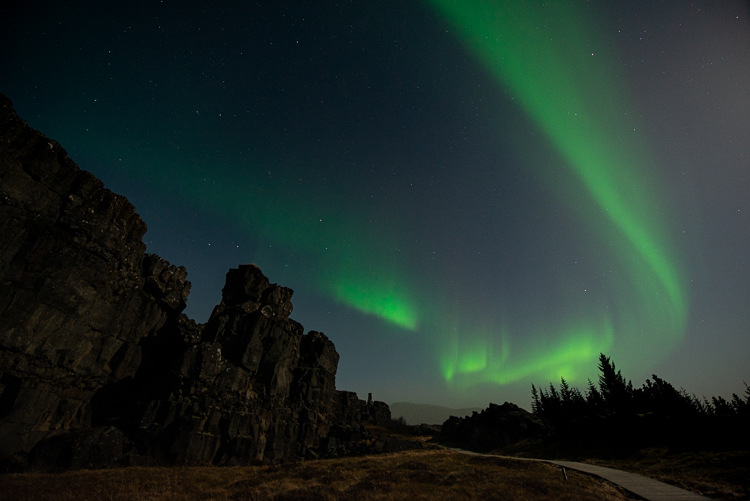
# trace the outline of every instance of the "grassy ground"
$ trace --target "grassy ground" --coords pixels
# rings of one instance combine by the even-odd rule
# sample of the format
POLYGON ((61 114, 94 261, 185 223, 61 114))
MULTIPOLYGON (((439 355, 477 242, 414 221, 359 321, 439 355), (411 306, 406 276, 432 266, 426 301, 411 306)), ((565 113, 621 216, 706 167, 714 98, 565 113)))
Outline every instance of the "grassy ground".
POLYGON ((13 474, 0 476, 0 499, 20 501, 33 500, 65 501, 96 500, 171 500, 308 500, 345 499, 359 500, 470 499, 493 500, 617 500, 632 499, 611 485, 571 471, 566 482, 559 469, 545 464, 497 458, 470 456, 449 451, 410 451, 394 454, 293 463, 277 466, 234 468, 205 467, 185 468, 128 468, 109 470, 71 472, 60 474, 13 474))
POLYGON ((493 453, 505 455, 551 459, 562 459, 589 463, 644 475, 700 494, 713 499, 740 501, 750 501, 750 451, 714 452, 710 451, 672 452, 665 448, 650 448, 641 450, 617 451, 604 448, 581 448, 561 441, 551 446, 544 446, 540 443, 521 443, 493 453))
POLYGON ((621 459, 590 459, 585 462, 641 474, 703 495, 715 499, 743 501, 750 501, 750 451, 722 452, 698 452, 670 453, 665 449, 646 449, 621 459))

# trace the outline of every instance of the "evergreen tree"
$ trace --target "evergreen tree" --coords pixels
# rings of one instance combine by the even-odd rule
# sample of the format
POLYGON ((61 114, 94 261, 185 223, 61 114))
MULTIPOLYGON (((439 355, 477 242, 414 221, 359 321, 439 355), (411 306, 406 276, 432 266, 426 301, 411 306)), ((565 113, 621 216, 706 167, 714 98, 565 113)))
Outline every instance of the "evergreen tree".
POLYGON ((535 415, 540 416, 543 412, 542 405, 540 401, 539 394, 534 384, 532 383, 532 401, 531 408, 532 406, 532 411, 535 415))
POLYGON ((560 395, 562 404, 565 405, 569 404, 571 401, 571 389, 564 377, 561 377, 560 395))
POLYGON ((598 367, 601 372, 599 379, 599 389, 608 412, 618 413, 628 410, 629 405, 633 394, 632 383, 626 382, 620 371, 617 371, 614 363, 601 352, 598 367))
POLYGON ((747 412, 747 408, 748 404, 737 395, 733 393, 731 403, 732 407, 736 415, 745 415, 747 412))
POLYGON ((588 387, 585 399, 590 413, 595 414, 601 412, 604 406, 604 402, 603 398, 601 394, 593 383, 589 378, 588 380, 588 387))
POLYGON ((657 412, 673 416, 681 416, 700 413, 701 406, 698 400, 691 396, 683 389, 679 391, 666 381, 653 374, 652 377, 653 380, 647 379, 643 386, 635 394, 635 404, 637 412, 657 412))
POLYGON ((720 397, 712 397, 712 408, 714 416, 724 417, 731 416, 735 414, 734 410, 729 402, 723 397, 719 396, 720 397))
POLYGON ((735 446, 739 442, 741 447, 750 447, 750 436, 745 432, 750 421, 750 386, 745 384, 746 388, 742 396, 734 394, 730 400, 719 397, 701 400, 682 389, 678 390, 668 382, 654 375, 639 388, 634 388, 632 382, 625 379, 610 358, 601 353, 598 366, 600 373, 597 385, 589 379, 585 395, 561 376, 559 390, 551 382, 548 389, 538 388, 532 383, 532 411, 553 427, 558 436, 584 440, 591 438, 624 444, 634 442, 659 445, 682 436, 692 436, 710 446, 735 446))
POLYGON ((548 392, 540 388, 540 401, 543 412, 541 416, 551 422, 556 423, 560 419, 561 411, 561 401, 559 393, 554 386, 550 382, 549 390, 548 392))

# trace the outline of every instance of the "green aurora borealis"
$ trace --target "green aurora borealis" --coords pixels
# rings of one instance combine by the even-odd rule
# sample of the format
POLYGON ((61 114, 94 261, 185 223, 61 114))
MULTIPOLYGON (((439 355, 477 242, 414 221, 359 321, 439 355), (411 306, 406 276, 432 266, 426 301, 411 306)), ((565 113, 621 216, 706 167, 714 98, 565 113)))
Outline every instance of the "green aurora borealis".
MULTIPOLYGON (((377 316, 404 329, 414 330, 419 323, 413 297, 401 278, 400 263, 386 253, 373 251, 379 248, 395 248, 394 239, 389 233, 368 228, 365 215, 358 210, 354 201, 346 201, 347 211, 340 212, 327 201, 303 190, 298 192, 280 191, 276 183, 249 177, 237 186, 237 173, 247 169, 246 165, 238 165, 234 174, 225 176, 213 172, 214 184, 201 183, 204 174, 198 165, 188 170, 197 173, 195 177, 184 177, 185 165, 184 160, 179 166, 175 165, 174 178, 178 179, 185 196, 201 201, 207 211, 217 210, 244 228, 248 228, 290 251, 299 251, 309 256, 312 274, 307 278, 313 285, 332 298, 364 313, 377 316)), ((165 159, 158 169, 150 169, 145 172, 164 172, 165 159)))
MULTIPOLYGON (((586 13, 572 8, 524 2, 434 2, 460 29, 466 46, 487 68, 501 86, 508 87, 586 189, 592 202, 574 214, 586 219, 624 272, 624 280, 610 285, 615 297, 612 309, 575 305, 555 319, 541 324, 514 316, 483 319, 479 324, 466 316, 452 327, 438 293, 415 285, 424 279, 410 275, 395 253, 381 250, 398 248, 395 225, 384 231, 371 231, 355 200, 344 200, 345 212, 307 191, 280 192, 276 183, 250 177, 237 191, 237 167, 224 179, 214 171, 214 184, 205 185, 195 178, 181 179, 187 197, 205 202, 207 210, 217 210, 279 245, 312 256, 315 273, 306 278, 324 294, 359 311, 376 316, 407 331, 404 335, 424 335, 435 339, 441 372, 447 382, 460 388, 484 382, 506 384, 535 374, 555 380, 562 376, 576 383, 592 369, 600 352, 611 352, 616 341, 638 344, 645 354, 637 355, 642 359, 662 357, 682 339, 687 313, 687 296, 668 239, 654 187, 658 180, 648 174, 656 169, 629 102, 624 77, 612 63, 613 51, 586 20, 586 13), (246 185, 254 186, 248 197, 246 185)), ((566 282, 557 292, 563 296, 572 284, 566 282)), ((555 194, 565 204, 567 192, 555 194)), ((198 178, 205 176, 199 166, 195 168, 198 178)), ((178 166, 185 172, 185 160, 178 166)))
POLYGON ((503 86, 509 89, 585 186, 600 214, 579 214, 580 217, 606 218, 613 229, 594 221, 602 239, 612 244, 612 250, 630 277, 629 283, 614 284, 622 317, 614 321, 611 312, 602 312, 588 321, 577 318, 566 325, 551 326, 543 337, 552 341, 527 353, 509 354, 505 345, 498 355, 490 350, 485 335, 464 345, 457 332, 442 352, 442 369, 447 381, 463 385, 486 381, 502 384, 542 371, 555 380, 564 377, 575 381, 578 369, 589 369, 600 352, 610 352, 615 338, 636 339, 644 353, 664 353, 682 339, 687 315, 687 296, 683 279, 679 276, 673 253, 669 252, 666 225, 660 218, 659 204, 648 175, 655 168, 636 121, 631 119, 633 107, 628 103, 624 77, 613 63, 614 54, 584 10, 571 5, 554 2, 509 2, 433 0, 433 5, 455 24, 466 45, 503 86))
POLYGON ((341 356, 336 387, 379 399, 467 407, 508 400, 527 407, 531 382, 541 385, 564 378, 579 387, 595 376, 599 352, 607 353, 633 382, 656 374, 701 396, 744 392, 741 384, 750 350, 750 270, 745 261, 750 242, 749 116, 750 52, 750 15, 744 2, 729 0, 726 5, 603 1, 383 0, 376 2, 160 2, 63 4, 41 1, 14 5, 0 23, 9 50, 0 51, 0 91, 9 96, 21 117, 65 148, 73 160, 130 200, 149 227, 146 250, 187 268, 192 286, 186 314, 203 323, 219 300, 227 268, 256 262, 271 281, 295 289, 293 319, 332 338, 341 356), (711 387, 705 374, 726 374, 711 387))

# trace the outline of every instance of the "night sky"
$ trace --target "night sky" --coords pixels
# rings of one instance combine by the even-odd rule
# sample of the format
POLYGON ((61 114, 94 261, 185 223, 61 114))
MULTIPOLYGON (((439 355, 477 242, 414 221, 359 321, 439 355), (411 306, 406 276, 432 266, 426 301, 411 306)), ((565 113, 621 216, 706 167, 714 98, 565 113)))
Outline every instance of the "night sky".
POLYGON ((562 377, 581 388, 597 376, 597 354, 605 352, 637 387, 653 373, 699 397, 743 393, 750 378, 750 13, 749 2, 609 1, 522 2, 493 0, 214 2, 175 1, 45 2, 30 0, 3 7, 0 13, 0 89, 29 124, 60 143, 74 161, 131 201, 148 225, 147 250, 188 269, 192 290, 185 313, 203 323, 219 300, 228 268, 256 262, 271 281, 295 289, 293 319, 330 336, 341 356, 336 387, 388 402, 405 401, 462 407, 510 401, 529 408, 531 383, 545 385, 562 377))

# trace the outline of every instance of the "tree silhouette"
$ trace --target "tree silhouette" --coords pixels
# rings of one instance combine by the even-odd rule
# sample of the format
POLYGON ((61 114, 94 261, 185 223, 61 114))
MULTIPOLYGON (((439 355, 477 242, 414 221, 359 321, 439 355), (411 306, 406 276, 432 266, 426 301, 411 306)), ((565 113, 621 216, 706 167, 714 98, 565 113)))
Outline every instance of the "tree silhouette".
POLYGON ((620 371, 616 370, 614 362, 608 357, 601 353, 599 359, 599 369, 602 373, 599 377, 599 390, 605 405, 606 411, 610 413, 618 413, 627 411, 631 404, 633 393, 632 382, 626 382, 620 371))
POLYGON ((666 381, 653 374, 640 388, 634 388, 631 381, 625 379, 612 360, 602 353, 599 357, 599 368, 598 386, 589 379, 585 395, 561 377, 559 390, 551 382, 547 391, 532 384, 532 411, 554 429, 555 436, 598 444, 618 444, 623 447, 651 445, 666 445, 679 447, 750 447, 750 388, 747 384, 743 396, 733 394, 730 400, 719 396, 701 400, 682 389, 677 389, 666 381))

